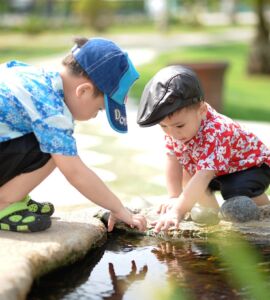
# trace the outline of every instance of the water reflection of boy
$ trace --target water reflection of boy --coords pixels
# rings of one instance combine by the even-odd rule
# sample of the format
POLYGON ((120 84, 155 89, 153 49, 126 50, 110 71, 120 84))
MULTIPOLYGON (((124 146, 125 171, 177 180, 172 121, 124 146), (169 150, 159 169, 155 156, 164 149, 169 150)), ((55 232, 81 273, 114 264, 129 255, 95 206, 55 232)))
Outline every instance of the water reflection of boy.
POLYGON ((145 277, 147 273, 148 269, 147 265, 143 266, 144 267, 140 269, 138 273, 137 272, 137 268, 136 264, 134 260, 132 260, 131 265, 131 270, 129 274, 125 276, 117 276, 114 269, 114 265, 111 263, 109 263, 109 272, 111 280, 113 287, 113 292, 110 296, 106 297, 103 297, 103 299, 109 300, 118 299, 116 300, 121 300, 125 294, 125 293, 129 287, 133 282, 144 280, 145 277))

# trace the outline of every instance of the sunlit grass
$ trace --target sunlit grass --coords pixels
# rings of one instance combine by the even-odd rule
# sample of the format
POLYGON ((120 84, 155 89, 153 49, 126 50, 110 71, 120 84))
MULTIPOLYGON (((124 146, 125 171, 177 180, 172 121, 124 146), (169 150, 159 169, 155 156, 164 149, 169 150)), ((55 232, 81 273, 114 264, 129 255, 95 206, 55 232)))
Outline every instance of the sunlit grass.
POLYGON ((82 31, 77 31, 77 30, 72 33, 68 32, 46 32, 41 34, 33 35, 17 33, 1 32, 0 35, 0 64, 6 61, 15 59, 16 60, 31 61, 34 57, 35 59, 39 58, 41 59, 59 54, 68 52, 73 45, 73 41, 74 37, 79 36, 91 36, 91 32, 86 30, 82 31))

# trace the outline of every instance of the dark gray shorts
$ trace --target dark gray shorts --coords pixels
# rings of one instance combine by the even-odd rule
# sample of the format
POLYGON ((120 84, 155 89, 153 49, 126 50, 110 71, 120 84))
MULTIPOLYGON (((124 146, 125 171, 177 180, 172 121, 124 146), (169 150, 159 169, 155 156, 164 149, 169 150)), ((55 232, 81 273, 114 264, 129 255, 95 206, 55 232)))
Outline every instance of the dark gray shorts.
POLYGON ((0 186, 1 186, 13 178, 23 173, 28 173, 40 168, 46 164, 52 156, 50 154, 41 152, 38 141, 33 133, 30 133, 18 138, 13 139, 5 142, 0 143, 0 186))
POLYGON ((209 186, 210 190, 215 191, 220 191, 224 200, 237 196, 246 196, 251 198, 256 197, 262 194, 266 191, 269 186, 270 182, 270 168, 268 165, 264 164, 259 167, 254 167, 241 171, 233 173, 220 176, 215 178, 210 182, 209 186))

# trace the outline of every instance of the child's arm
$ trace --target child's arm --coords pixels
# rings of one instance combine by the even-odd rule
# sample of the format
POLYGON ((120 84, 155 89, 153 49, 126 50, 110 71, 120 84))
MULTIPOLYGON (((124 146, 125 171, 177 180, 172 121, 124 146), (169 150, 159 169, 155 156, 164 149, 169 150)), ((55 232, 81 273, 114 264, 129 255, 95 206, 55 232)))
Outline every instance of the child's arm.
POLYGON ((115 223, 116 219, 119 219, 133 227, 135 226, 140 230, 145 230, 146 225, 146 221, 144 217, 140 215, 130 213, 123 205, 121 202, 109 189, 97 175, 82 162, 79 156, 52 155, 54 161, 56 165, 70 183, 81 193, 87 198, 97 204, 111 211, 111 215, 108 224, 108 230, 111 231, 115 223))
POLYGON ((165 172, 167 188, 169 196, 169 198, 178 198, 182 191, 182 179, 183 173, 182 166, 174 155, 167 154, 166 165, 165 172))
POLYGON ((175 155, 166 154, 165 169, 165 173, 167 189, 169 197, 169 199, 165 202, 161 204, 160 205, 157 210, 157 213, 165 213, 172 205, 176 199, 174 198, 178 198, 182 191, 182 167, 179 163, 175 155))
POLYGON ((215 171, 207 170, 201 170, 196 172, 196 173, 190 180, 183 190, 179 198, 175 203, 171 209, 156 222, 154 222, 155 227, 155 231, 158 232, 161 230, 167 230, 171 226, 178 226, 181 219, 185 214, 187 212, 192 208, 202 194, 206 193, 209 183, 213 179, 215 175, 215 171))

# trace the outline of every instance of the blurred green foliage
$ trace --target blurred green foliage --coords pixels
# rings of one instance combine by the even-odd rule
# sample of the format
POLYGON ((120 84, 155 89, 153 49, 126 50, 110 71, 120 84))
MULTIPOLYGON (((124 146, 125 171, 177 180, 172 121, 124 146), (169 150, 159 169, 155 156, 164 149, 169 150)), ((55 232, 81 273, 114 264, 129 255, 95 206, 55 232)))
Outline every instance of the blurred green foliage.
POLYGON ((270 294, 268 286, 268 279, 260 266, 263 260, 255 246, 245 240, 239 234, 231 232, 228 237, 219 239, 220 247, 219 246, 220 251, 217 255, 224 266, 224 264, 228 267, 227 272, 227 278, 234 287, 242 289, 245 293, 244 299, 257 300, 267 300, 270 298, 270 294))
POLYGON ((112 21, 113 13, 116 9, 118 5, 116 2, 112 2, 103 0, 82 0, 74 3, 74 8, 77 13, 82 17, 82 21, 87 25, 91 26, 94 29, 98 31, 103 31, 108 27, 109 27, 112 21))
POLYGON ((22 31, 28 34, 38 34, 44 32, 49 26, 48 27, 48 22, 44 19, 34 15, 33 16, 29 16, 24 23, 20 26, 21 31, 22 31))

